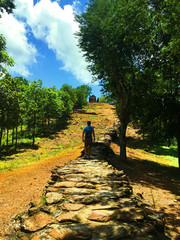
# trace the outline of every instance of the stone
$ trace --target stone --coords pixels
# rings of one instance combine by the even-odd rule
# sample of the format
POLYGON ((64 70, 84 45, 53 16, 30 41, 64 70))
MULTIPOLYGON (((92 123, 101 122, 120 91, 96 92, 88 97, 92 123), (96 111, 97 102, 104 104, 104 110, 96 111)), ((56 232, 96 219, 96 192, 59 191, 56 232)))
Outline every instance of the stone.
POLYGON ((67 240, 91 240, 92 238, 92 234, 90 229, 83 225, 82 224, 76 225, 73 224, 66 227, 61 227, 58 229, 52 229, 49 235, 54 238, 56 239, 67 240))
POLYGON ((111 211, 93 211, 88 218, 88 220, 95 221, 103 222, 107 222, 107 221, 111 220, 111 218, 113 214, 113 212, 111 211))
POLYGON ((49 204, 57 203, 63 200, 64 198, 62 194, 55 192, 50 192, 46 194, 46 203, 49 204))
POLYGON ((100 191, 96 193, 100 198, 106 197, 110 199, 117 199, 118 198, 117 194, 111 191, 100 191))
POLYGON ((77 211, 83 208, 85 206, 82 204, 72 204, 68 203, 70 204, 65 204, 63 205, 63 209, 69 211, 77 211))
POLYGON ((119 205, 122 207, 127 207, 136 206, 137 205, 135 201, 134 201, 130 198, 123 198, 119 199, 119 205))
POLYGON ((41 240, 40 235, 36 235, 38 234, 34 235, 31 239, 32 240, 41 240))
POLYGON ((59 222, 70 222, 68 221, 73 222, 78 222, 77 214, 73 212, 69 212, 67 213, 63 213, 59 216, 56 218, 59 222))
POLYGON ((82 188, 84 189, 80 188, 68 188, 64 190, 64 194, 73 195, 86 195, 91 194, 92 190, 86 189, 82 188))
POLYGON ((77 183, 75 186, 75 187, 80 188, 94 189, 95 187, 93 184, 89 183, 77 183))
POLYGON ((62 187, 66 188, 70 188, 74 187, 76 183, 74 182, 65 181, 63 182, 56 182, 54 185, 55 188, 62 188, 62 187))
POLYGON ((143 220, 144 218, 144 213, 142 209, 132 208, 124 208, 117 210, 115 213, 116 219, 122 221, 128 221, 126 222, 137 220, 143 220))
POLYGON ((58 189, 53 187, 47 187, 46 189, 46 193, 50 192, 54 192, 58 191, 58 189))
POLYGON ((22 223, 22 228, 26 231, 34 232, 43 228, 49 224, 53 223, 54 221, 54 219, 49 215, 43 212, 41 212, 28 218, 24 220, 23 225, 22 223))
POLYGON ((28 211, 29 215, 33 215, 35 213, 39 211, 42 206, 43 205, 39 206, 40 205, 33 207, 31 207, 28 211))
POLYGON ((100 205, 102 204, 97 204, 91 207, 92 210, 108 210, 115 209, 119 209, 119 206, 116 204, 108 204, 100 205))

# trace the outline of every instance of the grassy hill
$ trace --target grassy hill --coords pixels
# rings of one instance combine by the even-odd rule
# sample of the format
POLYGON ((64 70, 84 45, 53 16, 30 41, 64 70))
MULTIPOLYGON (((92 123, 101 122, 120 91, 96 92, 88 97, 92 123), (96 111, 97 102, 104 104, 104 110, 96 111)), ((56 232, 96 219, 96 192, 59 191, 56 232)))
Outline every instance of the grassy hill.
MULTIPOLYGON (((81 140, 82 131, 88 120, 92 121, 92 125, 94 126, 96 134, 96 140, 103 136, 103 134, 113 123, 117 118, 115 112, 114 106, 104 103, 90 103, 81 110, 79 110, 72 114, 71 118, 68 122, 67 126, 59 132, 53 135, 48 138, 36 138, 36 149, 28 148, 21 148, 16 154, 12 154, 8 155, 2 157, 0 163, 0 171, 10 170, 37 162, 46 160, 46 159, 57 156, 62 155, 72 150, 83 148, 83 144, 81 140)), ((176 157, 177 153, 177 148, 175 147, 168 148, 168 147, 159 146, 148 150, 154 153, 147 152, 147 147, 138 133, 138 129, 134 129, 130 125, 127 130, 127 153, 128 157, 135 158, 143 159, 160 163, 160 164, 164 164, 177 167, 178 162, 176 157)), ((119 149, 117 141, 112 145, 118 156, 119 149)))

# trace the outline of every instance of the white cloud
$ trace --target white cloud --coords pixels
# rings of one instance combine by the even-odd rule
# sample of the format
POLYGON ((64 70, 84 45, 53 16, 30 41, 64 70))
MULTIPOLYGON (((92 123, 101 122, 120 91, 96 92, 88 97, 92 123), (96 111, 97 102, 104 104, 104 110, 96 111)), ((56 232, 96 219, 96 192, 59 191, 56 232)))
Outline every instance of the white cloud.
POLYGON ((1 18, 0 19, 0 23, 1 33, 5 36, 6 40, 7 51, 10 56, 12 56, 15 62, 15 66, 8 69, 11 73, 12 72, 18 73, 26 77, 30 75, 30 73, 28 69, 28 66, 36 62, 36 56, 37 52, 35 47, 27 41, 25 26, 23 22, 20 22, 13 17, 13 15, 8 15, 7 13, 3 13, 1 18))
POLYGON ((25 18, 27 23, 31 28, 33 34, 35 38, 40 39, 46 42, 49 49, 53 50, 56 55, 57 60, 61 60, 64 66, 61 69, 72 73, 77 79, 83 83, 91 83, 91 74, 87 71, 86 67, 87 65, 77 45, 78 44, 77 40, 74 35, 75 32, 79 30, 78 23, 75 21, 74 16, 73 9, 76 8, 79 3, 78 1, 74 1, 72 6, 70 5, 65 5, 62 9, 55 0, 53 3, 49 0, 42 0, 38 2, 34 7, 33 4, 33 0, 16 0, 17 10, 15 10, 15 15, 22 18, 25 18))
POLYGON ((59 69, 72 73, 76 78, 78 80, 83 83, 90 83, 92 78, 91 75, 86 68, 87 64, 80 51, 77 45, 78 43, 74 35, 75 32, 79 30, 78 24, 75 20, 73 10, 77 11, 80 2, 76 0, 70 5, 66 5, 62 8, 59 6, 58 1, 51 2, 51 0, 41 0, 35 5, 33 4, 33 0, 15 0, 16 8, 14 11, 14 16, 5 14, 4 13, 3 17, 0 21, 3 22, 3 33, 7 40, 7 46, 8 52, 15 60, 16 64, 13 70, 25 76, 29 75, 28 65, 36 62, 37 51, 35 47, 28 42, 26 29, 25 26, 28 26, 36 39, 39 39, 47 43, 48 48, 52 50, 56 54, 56 58, 62 62, 64 66, 59 69))

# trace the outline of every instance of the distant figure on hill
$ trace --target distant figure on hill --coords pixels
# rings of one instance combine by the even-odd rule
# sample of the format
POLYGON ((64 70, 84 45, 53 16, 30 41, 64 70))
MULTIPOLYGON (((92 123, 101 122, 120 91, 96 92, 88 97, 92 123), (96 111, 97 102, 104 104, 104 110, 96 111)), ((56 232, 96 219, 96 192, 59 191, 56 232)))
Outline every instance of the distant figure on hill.
POLYGON ((82 140, 84 143, 84 157, 87 158, 87 157, 90 158, 91 151, 92 145, 92 141, 95 141, 95 134, 94 129, 91 125, 91 121, 89 121, 88 120, 87 125, 88 126, 84 127, 82 135, 82 140))

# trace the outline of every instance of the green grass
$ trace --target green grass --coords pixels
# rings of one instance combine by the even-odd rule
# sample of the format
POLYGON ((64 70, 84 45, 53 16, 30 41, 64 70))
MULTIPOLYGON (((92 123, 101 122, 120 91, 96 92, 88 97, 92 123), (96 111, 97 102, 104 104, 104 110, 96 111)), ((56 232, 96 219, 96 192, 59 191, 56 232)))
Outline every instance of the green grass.
POLYGON ((165 157, 168 161, 168 165, 177 166, 178 168, 178 160, 177 162, 178 155, 178 151, 177 146, 169 146, 171 147, 165 146, 156 146, 158 145, 154 146, 154 147, 149 149, 148 152, 150 152, 154 154, 158 155, 162 157, 165 157))

